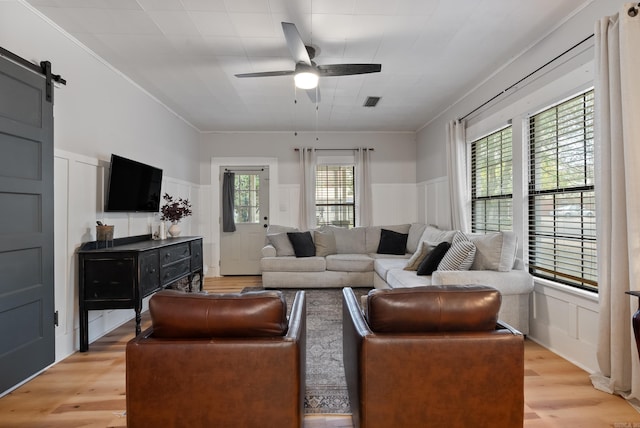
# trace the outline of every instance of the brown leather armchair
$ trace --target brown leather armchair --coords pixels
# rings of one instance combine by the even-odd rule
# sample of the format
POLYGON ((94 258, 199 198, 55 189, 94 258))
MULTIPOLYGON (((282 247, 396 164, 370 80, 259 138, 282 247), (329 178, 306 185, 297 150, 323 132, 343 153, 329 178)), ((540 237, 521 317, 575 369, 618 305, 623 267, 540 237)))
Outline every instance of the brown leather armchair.
POLYGON ((343 323, 344 365, 354 424, 356 428, 422 427, 522 428, 524 411, 524 340, 522 334, 508 326, 496 322, 502 296, 492 287, 476 286, 434 286, 386 290, 374 290, 369 293, 364 314, 352 290, 348 287, 343 290, 343 323))
POLYGON ((280 291, 268 291, 228 294, 186 293, 167 290, 154 294, 149 304, 153 325, 128 343, 126 349, 126 384, 127 424, 128 428, 145 427, 302 427, 304 415, 306 322, 306 305, 304 291, 298 292, 294 298, 289 319, 285 300, 280 291))

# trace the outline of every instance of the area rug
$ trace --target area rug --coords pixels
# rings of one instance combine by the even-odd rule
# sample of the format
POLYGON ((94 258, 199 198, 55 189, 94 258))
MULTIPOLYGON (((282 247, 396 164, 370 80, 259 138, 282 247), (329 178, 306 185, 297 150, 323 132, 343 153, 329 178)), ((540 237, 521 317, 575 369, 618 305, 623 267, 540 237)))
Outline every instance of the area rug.
MULTIPOLYGON (((342 289, 304 289, 307 302, 307 334, 305 414, 338 414, 351 413, 343 365, 342 350, 342 289)), ((284 294, 289 310, 297 289, 282 289, 284 294)), ((355 288, 354 292, 358 298, 367 293, 371 289, 365 288, 355 288)))

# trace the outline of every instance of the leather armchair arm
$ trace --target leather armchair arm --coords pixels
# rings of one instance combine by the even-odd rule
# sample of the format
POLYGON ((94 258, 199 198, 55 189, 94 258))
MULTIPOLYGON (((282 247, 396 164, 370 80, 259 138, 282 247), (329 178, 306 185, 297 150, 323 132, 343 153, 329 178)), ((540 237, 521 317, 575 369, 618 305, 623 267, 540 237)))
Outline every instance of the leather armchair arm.
POLYGON ((298 291, 295 295, 289 319, 289 325, 287 333, 285 337, 292 340, 298 341, 302 339, 306 339, 306 335, 302 334, 306 331, 306 297, 304 291, 298 291))
POLYGON ((358 410, 362 404, 361 401, 361 375, 360 370, 362 345, 364 338, 373 335, 365 319, 356 297, 351 288, 343 288, 343 361, 348 392, 351 401, 352 415, 354 426, 358 427, 360 423, 360 414, 358 410))

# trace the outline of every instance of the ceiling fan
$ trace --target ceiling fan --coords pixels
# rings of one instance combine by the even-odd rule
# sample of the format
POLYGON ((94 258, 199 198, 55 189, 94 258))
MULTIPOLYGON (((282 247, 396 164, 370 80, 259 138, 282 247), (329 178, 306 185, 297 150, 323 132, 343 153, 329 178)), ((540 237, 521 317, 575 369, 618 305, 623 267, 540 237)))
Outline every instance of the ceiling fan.
POLYGON ((281 22, 287 45, 296 64, 295 70, 259 72, 239 74, 234 75, 239 78, 256 77, 285 76, 293 75, 296 87, 306 90, 311 100, 315 102, 319 101, 319 94, 317 87, 319 77, 330 76, 343 76, 381 72, 381 64, 339 64, 317 65, 313 60, 316 52, 315 48, 305 45, 294 23, 281 22))

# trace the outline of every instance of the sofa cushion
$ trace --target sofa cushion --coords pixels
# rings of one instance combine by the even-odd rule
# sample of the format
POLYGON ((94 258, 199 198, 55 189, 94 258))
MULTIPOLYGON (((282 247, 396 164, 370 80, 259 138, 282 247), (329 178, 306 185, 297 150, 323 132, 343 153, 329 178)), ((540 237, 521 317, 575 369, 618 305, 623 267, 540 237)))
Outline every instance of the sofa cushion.
POLYGON ((437 270, 443 271, 444 270, 469 270, 474 261, 476 250, 475 245, 468 239, 466 235, 461 232, 457 232, 452 241, 451 246, 438 265, 437 270))
POLYGON ((408 234, 410 228, 410 224, 398 224, 400 225, 378 226, 370 226, 365 228, 365 245, 367 253, 373 253, 377 252, 381 237, 381 233, 382 229, 384 229, 404 234, 408 234))
POLYGON ((495 329, 501 302, 501 295, 495 288, 481 285, 456 285, 452 286, 432 286, 404 289, 382 290, 373 290, 369 292, 367 300, 367 312, 368 322, 371 330, 377 333, 404 332, 443 332, 466 331, 490 331, 495 329))
POLYGON ((311 257, 315 256, 315 245, 312 238, 311 234, 308 230, 304 232, 287 232, 288 237, 293 247, 296 257, 311 257))
POLYGON ((424 241, 422 241, 419 246, 417 251, 411 256, 404 267, 405 270, 413 271, 417 271, 418 268, 422 262, 432 250, 434 247, 428 243, 424 241))
POLYGON ((418 276, 415 271, 409 271, 399 268, 392 268, 388 270, 385 281, 390 288, 401 288, 423 286, 432 284, 432 276, 418 276))
POLYGON ((349 272, 369 272, 373 271, 374 259, 365 254, 337 254, 326 256, 326 270, 330 271, 349 272))
POLYGON ((377 248, 377 254, 383 254, 402 255, 406 253, 406 246, 408 234, 401 233, 386 229, 381 229, 381 232, 379 244, 377 248))
POLYGON ((261 272, 324 272, 326 269, 326 262, 324 257, 308 257, 298 258, 290 256, 288 257, 264 257, 260 259, 261 272))
POLYGON ((173 290, 162 290, 151 297, 149 307, 153 328, 153 336, 159 338, 199 338, 222 337, 250 337, 281 336, 286 334, 288 326, 286 316, 287 306, 281 291, 263 291, 227 294, 186 293, 173 290))
POLYGON ((443 230, 431 225, 426 226, 422 236, 420 240, 425 241, 435 246, 444 241, 451 243, 454 236, 457 231, 453 230, 443 230))
POLYGON ((374 270, 378 275, 378 276, 386 281, 387 273, 390 269, 402 269, 406 264, 406 258, 379 258, 374 260, 374 270))
POLYGON ((475 245, 477 249, 474 262, 471 267, 472 270, 493 270, 505 272, 512 270, 516 258, 517 242, 517 236, 512 232, 494 232, 496 233, 478 234, 468 234, 469 238, 475 245))
POLYGON ((407 246, 407 252, 414 253, 418 250, 421 239, 422 236, 426 227, 425 223, 411 223, 408 233, 407 246))
POLYGON ((330 232, 324 232, 316 230, 314 233, 314 238, 316 254, 318 256, 322 256, 322 257, 333 254, 336 254, 337 250, 336 247, 336 243, 334 234, 330 232))
POLYGON ((295 255, 294 249, 292 244, 286 232, 281 232, 279 233, 267 234, 267 238, 270 244, 275 248, 276 252, 276 256, 282 257, 287 256, 291 256, 295 255))
POLYGON ((351 228, 347 228, 331 226, 325 226, 323 231, 334 233, 336 244, 336 254, 365 254, 365 228, 361 227, 351 228))
POLYGON ((425 275, 431 275, 437 268, 440 262, 446 253, 449 249, 451 245, 449 242, 445 241, 438 244, 424 259, 419 266, 417 270, 416 274, 420 276, 425 275))

